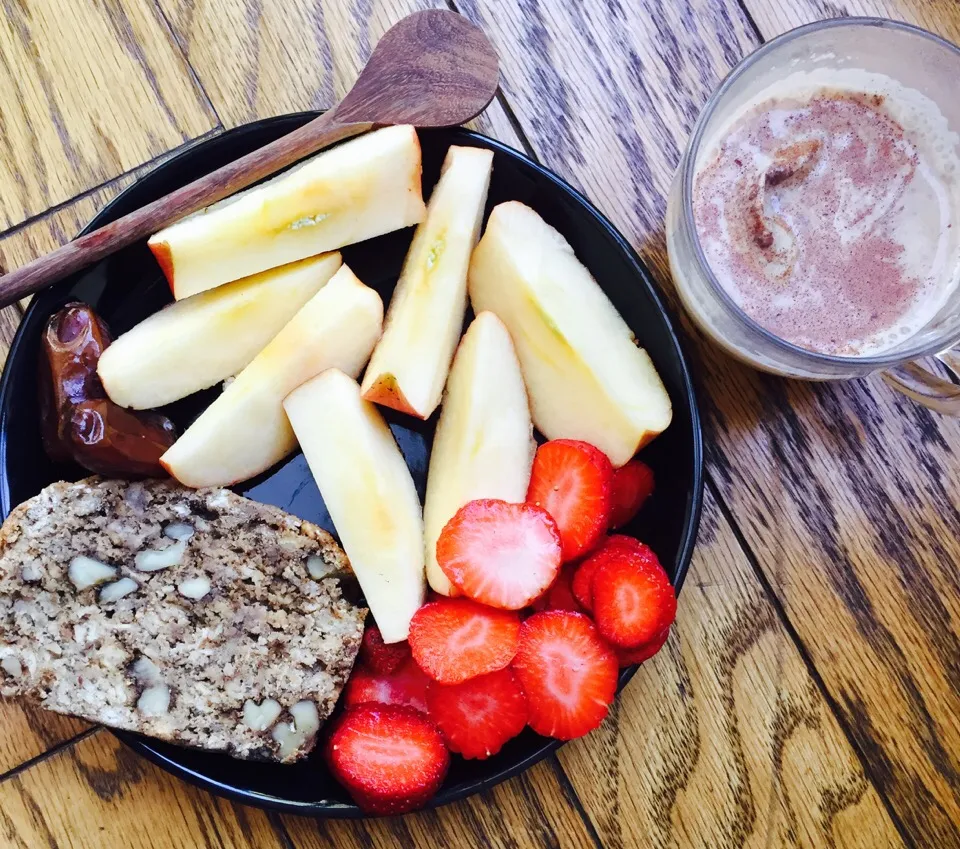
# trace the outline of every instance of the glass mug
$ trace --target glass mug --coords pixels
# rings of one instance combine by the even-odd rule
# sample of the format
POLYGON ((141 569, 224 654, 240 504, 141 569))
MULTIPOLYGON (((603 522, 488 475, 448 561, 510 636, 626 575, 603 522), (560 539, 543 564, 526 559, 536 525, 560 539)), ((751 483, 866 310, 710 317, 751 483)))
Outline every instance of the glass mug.
POLYGON ((859 378, 880 370, 889 384, 912 399, 941 412, 960 416, 960 386, 934 374, 915 361, 934 355, 960 380, 960 286, 953 291, 943 306, 927 324, 895 346, 870 356, 837 356, 814 352, 790 343, 770 333, 743 312, 715 278, 700 245, 694 224, 693 191, 695 172, 714 148, 716 131, 725 125, 732 114, 769 85, 797 71, 849 67, 882 73, 934 100, 954 133, 960 132, 960 48, 936 36, 912 25, 874 18, 847 18, 819 22, 787 32, 758 49, 733 70, 704 107, 675 176, 668 203, 666 229, 668 250, 673 278, 684 306, 705 334, 733 356, 757 368, 787 377, 816 380, 859 378))

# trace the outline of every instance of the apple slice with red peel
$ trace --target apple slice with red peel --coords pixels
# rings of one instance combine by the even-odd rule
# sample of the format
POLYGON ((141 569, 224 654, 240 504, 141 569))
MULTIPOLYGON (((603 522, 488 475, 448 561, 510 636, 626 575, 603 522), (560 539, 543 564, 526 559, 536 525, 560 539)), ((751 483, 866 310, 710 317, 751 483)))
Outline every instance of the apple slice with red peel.
POLYGON ((407 639, 411 618, 424 602, 426 591, 421 506, 411 474, 390 430, 375 406, 362 398, 357 382, 342 372, 331 368, 288 394, 283 405, 383 639, 386 644, 407 639))
POLYGON ((536 446, 533 435, 527 396, 513 344, 504 324, 491 312, 482 312, 474 320, 463 337, 451 368, 431 453, 424 508, 427 577, 432 588, 445 596, 457 593, 437 563, 436 543, 447 521, 470 500, 491 498, 520 503, 525 499, 536 446))
POLYGON ((563 236, 531 209, 520 202, 506 202, 493 209, 484 234, 473 255, 469 275, 469 292, 474 311, 491 310, 506 324, 516 349, 529 395, 534 425, 550 439, 565 438, 586 441, 603 451, 617 468, 630 460, 637 451, 668 426, 672 417, 670 398, 647 353, 638 347, 632 332, 563 236))
POLYGON ((463 323, 466 305, 467 273, 471 254, 478 240, 492 168, 493 151, 451 145, 447 153, 439 180, 431 195, 425 220, 418 226, 387 312, 383 335, 373 354, 362 383, 363 396, 368 400, 426 420, 438 406, 463 323))
POLYGON ((421 152, 416 130, 411 126, 391 126, 328 149, 260 185, 234 195, 181 220, 151 237, 148 242, 177 300, 249 275, 419 223, 426 212, 421 193, 421 152))
POLYGON ((161 464, 180 482, 191 487, 226 486, 255 476, 281 460, 296 447, 296 438, 282 407, 283 398, 301 383, 334 366, 355 377, 360 373, 381 333, 383 308, 379 294, 362 283, 344 264, 325 287, 312 297, 161 458, 161 464))
POLYGON ((121 406, 140 410, 164 406, 239 373, 267 345, 303 305, 327 283, 342 264, 339 252, 320 255, 263 272, 168 305, 119 337, 101 356, 96 370, 111 400, 121 406))

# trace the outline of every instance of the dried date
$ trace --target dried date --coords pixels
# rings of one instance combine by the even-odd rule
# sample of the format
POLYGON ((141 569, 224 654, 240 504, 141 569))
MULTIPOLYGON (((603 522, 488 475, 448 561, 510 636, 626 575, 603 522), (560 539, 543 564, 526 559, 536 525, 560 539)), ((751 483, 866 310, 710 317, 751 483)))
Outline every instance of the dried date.
POLYGON ((74 461, 85 468, 99 474, 128 477, 165 476, 158 459, 176 439, 175 427, 169 419, 156 413, 128 411, 110 401, 96 372, 99 357, 112 340, 109 329, 91 307, 81 303, 70 303, 49 320, 44 331, 41 350, 39 384, 42 436, 46 452, 56 462, 74 461))

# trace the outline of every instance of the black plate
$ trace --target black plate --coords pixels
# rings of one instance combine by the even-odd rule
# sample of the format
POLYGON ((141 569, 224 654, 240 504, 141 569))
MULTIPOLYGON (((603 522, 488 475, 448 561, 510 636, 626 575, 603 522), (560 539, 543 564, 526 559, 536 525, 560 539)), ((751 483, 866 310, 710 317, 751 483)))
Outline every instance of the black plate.
MULTIPOLYGON (((701 433, 696 401, 683 353, 666 311, 643 265, 625 240, 593 206, 566 183, 517 152, 479 134, 460 129, 421 132, 425 196, 438 179, 441 162, 450 144, 484 147, 496 153, 487 209, 509 199, 529 204, 567 238, 649 352, 672 398, 674 413, 672 426, 640 455, 656 470, 657 492, 628 531, 652 545, 679 590, 690 560, 699 522, 702 494, 701 433)), ((52 465, 41 448, 36 397, 36 369, 41 330, 47 318, 68 300, 78 298, 92 304, 119 335, 170 300, 169 290, 145 243, 138 243, 35 297, 12 345, 0 387, 0 504, 4 514, 54 481, 85 476, 79 468, 52 465)), ((319 752, 296 766, 255 764, 171 745, 128 733, 118 733, 121 740, 163 768, 199 786, 247 804, 318 816, 351 817, 363 816, 328 773, 319 752)), ((314 114, 278 117, 241 127, 195 145, 160 166, 117 197, 86 228, 97 228, 300 126, 314 114)), ((455 759, 445 783, 431 805, 436 806, 476 793, 531 766, 561 745, 527 731, 486 762, 455 759)), ((280 507, 334 531, 332 524, 302 455, 297 455, 255 480, 235 488, 239 493, 280 507)), ((364 282, 377 289, 387 304, 413 232, 406 230, 343 249, 344 259, 364 282)), ((387 417, 408 461, 422 499, 433 422, 419 423, 398 415, 387 417)), ((189 423, 217 392, 211 389, 173 405, 167 411, 182 427, 189 423)), ((622 687, 636 670, 624 670, 619 681, 622 687)))

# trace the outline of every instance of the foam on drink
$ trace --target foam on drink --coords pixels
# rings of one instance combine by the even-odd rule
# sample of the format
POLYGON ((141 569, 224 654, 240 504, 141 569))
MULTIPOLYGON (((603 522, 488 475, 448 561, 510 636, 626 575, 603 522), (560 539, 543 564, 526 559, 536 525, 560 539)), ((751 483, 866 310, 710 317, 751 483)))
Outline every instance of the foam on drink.
POLYGON ((696 173, 693 204, 697 233, 706 258, 719 283, 745 313, 774 335, 808 350, 842 356, 869 356, 893 347, 929 323, 960 281, 960 166, 958 139, 933 101, 886 76, 852 69, 820 69, 790 76, 754 96, 708 139, 696 173))

